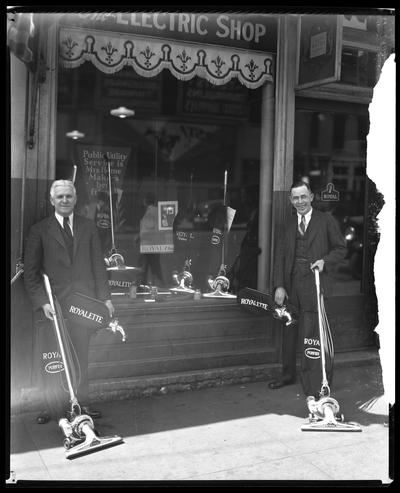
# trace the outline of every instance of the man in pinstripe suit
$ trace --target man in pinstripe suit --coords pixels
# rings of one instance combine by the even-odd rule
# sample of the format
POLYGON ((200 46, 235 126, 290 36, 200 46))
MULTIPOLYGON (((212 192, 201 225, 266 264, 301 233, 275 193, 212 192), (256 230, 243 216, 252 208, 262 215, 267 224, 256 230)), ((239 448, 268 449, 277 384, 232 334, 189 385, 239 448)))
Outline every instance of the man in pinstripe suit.
MULTIPOLYGON (((52 183, 50 191, 50 201, 54 208, 54 213, 32 226, 27 241, 24 258, 24 282, 35 312, 36 322, 44 316, 52 321, 54 314, 45 289, 42 274, 45 273, 49 278, 53 295, 57 297, 65 317, 70 296, 76 292, 104 301, 112 318, 114 312, 109 289, 107 273, 102 253, 100 239, 94 222, 73 212, 77 199, 75 187, 72 181, 58 180, 52 183)), ((81 378, 76 395, 84 413, 96 418, 100 416, 100 412, 88 409, 88 357, 91 332, 86 328, 71 322, 68 326, 68 334, 75 350, 80 368, 81 378)), ((44 412, 36 418, 40 425, 50 420, 49 412, 44 412)), ((48 402, 50 408, 52 403, 48 402)))
MULTIPOLYGON (((330 214, 322 212, 312 207, 313 195, 308 183, 302 181, 293 183, 290 192, 290 201, 296 212, 288 221, 276 252, 274 277, 275 301, 281 306, 287 298, 297 309, 299 313, 298 329, 294 326, 283 327, 282 342, 282 378, 271 382, 268 387, 275 389, 294 383, 296 379, 296 355, 298 331, 300 331, 302 344, 311 345, 315 344, 317 351, 309 351, 310 355, 318 354, 319 344, 317 297, 313 268, 319 268, 321 291, 325 297, 329 297, 332 287, 330 273, 334 265, 345 257, 346 253, 345 241, 335 220, 330 214)), ((310 358, 303 350, 301 366, 301 381, 305 395, 313 395, 317 398, 321 383, 321 368, 320 359, 310 358)), ((328 380, 332 377, 332 367, 328 372, 328 380)))

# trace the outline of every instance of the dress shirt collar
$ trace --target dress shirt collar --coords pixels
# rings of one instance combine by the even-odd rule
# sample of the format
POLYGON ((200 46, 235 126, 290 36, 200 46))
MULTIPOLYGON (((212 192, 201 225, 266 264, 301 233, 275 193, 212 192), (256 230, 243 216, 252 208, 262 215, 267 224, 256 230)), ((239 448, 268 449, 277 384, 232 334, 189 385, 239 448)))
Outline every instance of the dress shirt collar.
MULTIPOLYGON (((55 216, 57 220, 61 226, 62 228, 63 226, 63 222, 64 216, 62 216, 59 214, 55 212, 55 216)), ((73 235, 73 218, 74 214, 72 212, 71 215, 67 217, 69 217, 69 224, 73 235)))
MULTIPOLYGON (((310 222, 313 209, 311 208, 309 212, 304 215, 306 224, 306 229, 308 226, 309 222, 310 222)), ((297 213, 298 224, 299 226, 301 221, 302 215, 298 213, 297 213)))

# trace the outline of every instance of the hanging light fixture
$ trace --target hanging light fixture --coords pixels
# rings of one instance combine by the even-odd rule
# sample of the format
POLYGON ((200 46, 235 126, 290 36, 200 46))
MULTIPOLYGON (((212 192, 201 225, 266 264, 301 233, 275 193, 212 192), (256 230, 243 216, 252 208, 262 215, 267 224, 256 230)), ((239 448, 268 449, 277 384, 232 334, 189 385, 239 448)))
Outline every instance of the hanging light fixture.
POLYGON ((74 140, 77 140, 85 137, 85 134, 76 130, 72 130, 74 131, 67 132, 66 135, 69 139, 70 138, 74 140))
POLYGON ((111 110, 110 113, 113 117, 114 116, 121 118, 124 118, 132 116, 135 114, 135 111, 122 106, 119 107, 111 110))

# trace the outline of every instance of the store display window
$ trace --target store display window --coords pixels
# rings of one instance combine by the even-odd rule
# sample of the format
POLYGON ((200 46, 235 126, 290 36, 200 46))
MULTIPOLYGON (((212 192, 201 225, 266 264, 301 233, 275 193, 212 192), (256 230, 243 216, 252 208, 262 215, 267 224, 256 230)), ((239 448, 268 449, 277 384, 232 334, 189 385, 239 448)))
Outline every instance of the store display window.
MULTIPOLYGON (((165 70, 154 77, 142 77, 128 66, 112 74, 105 74, 90 63, 72 69, 58 68, 56 178, 74 178, 78 196, 78 212, 96 221, 102 241, 105 260, 112 266, 112 260, 120 259, 135 272, 134 281, 139 285, 167 290, 181 281, 181 272, 191 272, 191 288, 205 292, 210 290, 209 279, 222 273, 229 281, 232 294, 244 286, 257 287, 259 167, 260 147, 260 104, 262 88, 248 89, 234 79, 218 87, 199 77, 194 77, 189 81, 180 81, 165 70)), ((126 292, 132 279, 114 287, 126 292)))

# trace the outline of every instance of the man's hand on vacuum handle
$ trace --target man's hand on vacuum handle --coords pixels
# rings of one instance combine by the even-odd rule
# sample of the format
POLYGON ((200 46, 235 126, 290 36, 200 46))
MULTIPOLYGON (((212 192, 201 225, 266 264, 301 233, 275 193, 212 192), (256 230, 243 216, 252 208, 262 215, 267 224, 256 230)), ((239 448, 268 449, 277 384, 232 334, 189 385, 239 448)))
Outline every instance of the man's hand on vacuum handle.
POLYGON ((42 308, 47 319, 53 320, 55 313, 50 303, 47 303, 43 305, 42 304, 42 308))
POLYGON ((274 295, 275 302, 279 305, 283 305, 284 302, 287 297, 287 293, 285 289, 282 287, 278 287, 275 292, 275 297, 274 295))
POLYGON ((105 300, 104 302, 107 307, 109 311, 110 318, 112 318, 115 312, 115 309, 111 301, 112 300, 105 300))
POLYGON ((311 270, 315 270, 313 269, 318 268, 319 272, 322 272, 324 267, 324 263, 325 263, 323 259, 319 259, 321 260, 317 260, 317 261, 310 265, 311 270))

